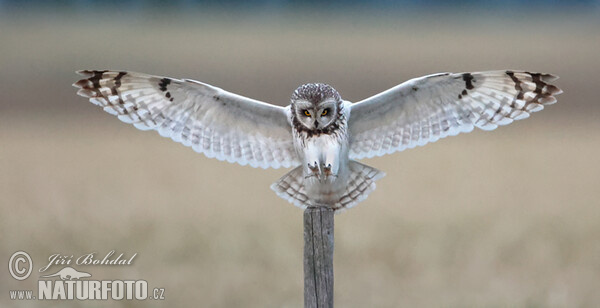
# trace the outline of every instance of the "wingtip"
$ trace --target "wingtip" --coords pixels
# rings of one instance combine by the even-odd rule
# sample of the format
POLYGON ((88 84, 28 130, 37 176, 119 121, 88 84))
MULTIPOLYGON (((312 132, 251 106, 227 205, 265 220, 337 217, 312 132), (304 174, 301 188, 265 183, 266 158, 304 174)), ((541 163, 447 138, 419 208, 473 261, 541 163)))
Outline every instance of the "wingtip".
POLYGON ((86 89, 82 88, 76 93, 79 95, 83 97, 90 98, 96 97, 97 96, 95 92, 89 89, 86 89))
POLYGON ((559 77, 558 75, 550 74, 541 74, 541 79, 545 82, 551 82, 555 81, 559 79, 559 77))
POLYGON ((78 70, 74 72, 81 76, 85 77, 89 77, 93 76, 94 72, 93 70, 78 70))
POLYGON ((88 79, 82 79, 72 84, 73 87, 80 88, 87 88, 91 87, 92 84, 90 80, 88 79))
POLYGON ((564 92, 563 91, 563 90, 553 85, 548 84, 546 87, 545 91, 551 95, 558 95, 564 92))

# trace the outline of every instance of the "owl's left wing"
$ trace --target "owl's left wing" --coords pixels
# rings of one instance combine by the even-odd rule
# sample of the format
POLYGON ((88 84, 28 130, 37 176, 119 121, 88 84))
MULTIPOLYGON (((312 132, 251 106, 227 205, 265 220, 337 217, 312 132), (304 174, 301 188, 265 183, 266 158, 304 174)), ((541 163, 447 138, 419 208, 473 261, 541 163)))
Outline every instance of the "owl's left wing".
POLYGON ((107 112, 117 116, 121 121, 132 124, 140 130, 157 130, 161 136, 168 137, 210 157, 255 167, 269 168, 290 167, 300 164, 293 146, 291 126, 288 120, 288 109, 272 105, 234 94, 213 86, 192 80, 161 77, 132 72, 106 71, 80 71, 86 78, 78 81, 73 85, 80 88, 78 95, 89 97, 91 102, 102 107, 107 112))
POLYGON ((527 118, 530 113, 542 110, 543 106, 557 102, 554 96, 563 92, 555 86, 548 83, 559 78, 553 75, 518 71, 488 71, 472 73, 441 73, 413 79, 381 93, 351 105, 349 124, 350 138, 350 159, 356 159, 380 156, 435 141, 450 135, 456 135, 462 132, 470 132, 475 127, 485 130, 491 130, 518 120, 527 118))

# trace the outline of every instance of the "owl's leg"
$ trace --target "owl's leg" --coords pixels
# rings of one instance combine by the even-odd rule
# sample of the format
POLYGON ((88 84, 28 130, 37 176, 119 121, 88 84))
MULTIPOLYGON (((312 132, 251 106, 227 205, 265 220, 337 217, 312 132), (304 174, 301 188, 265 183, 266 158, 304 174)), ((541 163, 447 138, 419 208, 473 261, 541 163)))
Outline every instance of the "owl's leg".
POLYGON ((309 143, 305 151, 305 161, 307 168, 305 177, 311 177, 315 176, 319 181, 326 181, 332 177, 336 177, 339 169, 339 163, 340 147, 339 145, 328 140, 319 139, 312 143, 309 143))
POLYGON ((323 173, 327 176, 333 175, 332 174, 332 168, 331 164, 326 164, 328 165, 323 164, 323 173))
POLYGON ((324 159, 322 165, 323 170, 325 177, 330 176, 337 176, 339 169, 339 146, 333 146, 324 153, 324 159))
POLYGON ((321 166, 318 161, 314 161, 311 165, 311 163, 306 164, 308 165, 308 168, 313 174, 314 175, 318 177, 322 173, 321 168, 321 166))
POLYGON ((309 144, 305 151, 305 164, 306 162, 305 175, 306 177, 310 177, 315 176, 319 179, 322 171, 321 166, 322 156, 320 152, 318 147, 316 147, 313 143, 309 143, 309 144))

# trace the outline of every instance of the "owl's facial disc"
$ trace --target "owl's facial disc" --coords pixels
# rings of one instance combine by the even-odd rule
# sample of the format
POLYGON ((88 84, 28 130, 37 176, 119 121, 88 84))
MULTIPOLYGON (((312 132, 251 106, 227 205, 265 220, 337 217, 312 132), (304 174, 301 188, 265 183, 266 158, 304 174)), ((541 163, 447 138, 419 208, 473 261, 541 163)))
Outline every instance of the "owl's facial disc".
POLYGON ((338 109, 340 106, 341 98, 335 89, 328 85, 324 84, 305 84, 296 89, 292 96, 292 104, 294 115, 294 120, 298 129, 303 129, 315 133, 321 133, 327 130, 330 125, 335 122, 338 116, 338 109))
POLYGON ((313 130, 325 129, 336 119, 338 104, 335 100, 328 99, 324 101, 314 104, 305 100, 299 100, 294 102, 295 112, 296 117, 302 125, 308 129, 313 130))

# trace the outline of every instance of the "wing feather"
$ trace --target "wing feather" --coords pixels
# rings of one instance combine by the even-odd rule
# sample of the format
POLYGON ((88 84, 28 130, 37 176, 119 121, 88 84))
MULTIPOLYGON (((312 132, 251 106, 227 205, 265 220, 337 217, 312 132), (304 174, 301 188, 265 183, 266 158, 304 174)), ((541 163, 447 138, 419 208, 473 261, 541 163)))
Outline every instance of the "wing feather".
POLYGON ((525 119, 532 113, 542 110, 544 106, 557 102, 554 96, 563 92, 549 83, 559 78, 555 75, 515 71, 488 71, 472 73, 441 73, 413 79, 381 93, 351 105, 349 127, 351 140, 350 149, 350 159, 358 159, 384 155, 433 142, 445 137, 472 131, 475 127, 485 130, 493 130, 499 126, 511 123, 515 120, 525 119))
POLYGON ((116 116, 122 121, 142 130, 155 130, 162 136, 167 137, 209 157, 255 167, 267 168, 292 167, 299 164, 293 145, 288 109, 268 104, 231 93, 198 81, 155 76, 132 72, 86 70, 77 72, 87 78, 75 82, 74 86, 80 88, 77 94, 89 98, 92 103, 101 107, 107 112, 116 116))

